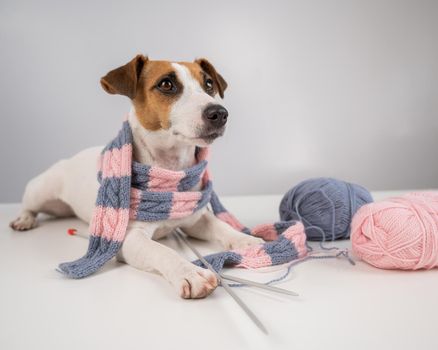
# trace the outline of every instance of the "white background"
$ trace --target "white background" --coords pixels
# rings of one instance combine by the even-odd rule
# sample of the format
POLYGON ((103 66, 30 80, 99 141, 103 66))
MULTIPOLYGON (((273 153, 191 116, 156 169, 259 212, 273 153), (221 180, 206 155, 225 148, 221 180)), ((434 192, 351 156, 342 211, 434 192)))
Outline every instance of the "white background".
POLYGON ((429 188, 438 187, 438 163, 436 159, 438 138, 438 1, 350 1, 173 1, 0 1, 0 157, 1 163, 0 202, 18 201, 26 182, 56 160, 67 157, 88 146, 106 143, 118 130, 122 116, 129 109, 129 102, 125 97, 107 95, 100 87, 99 80, 107 71, 125 63, 140 51, 155 59, 188 60, 204 56, 213 62, 229 83, 225 103, 230 112, 230 122, 226 136, 215 144, 212 166, 216 189, 221 194, 247 194, 282 193, 298 181, 313 176, 332 176, 360 183, 372 189, 429 188))

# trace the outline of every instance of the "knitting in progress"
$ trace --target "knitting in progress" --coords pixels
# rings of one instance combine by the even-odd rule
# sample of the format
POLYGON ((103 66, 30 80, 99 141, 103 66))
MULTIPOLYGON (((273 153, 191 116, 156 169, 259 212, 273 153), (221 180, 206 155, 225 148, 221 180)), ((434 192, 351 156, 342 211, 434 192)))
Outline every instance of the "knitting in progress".
MULTIPOLYGON (((275 241, 245 248, 211 254, 203 258, 219 273, 223 267, 235 267, 256 268, 287 263, 293 260, 332 258, 343 256, 352 263, 347 250, 340 250, 334 247, 327 249, 321 245, 322 250, 314 251, 306 245, 306 240, 320 241, 324 242, 344 238, 349 238, 351 219, 359 208, 373 200, 369 191, 362 186, 331 178, 316 178, 306 180, 295 186, 284 195, 279 208, 281 221, 274 224, 259 225, 251 230, 244 226, 222 206, 214 191, 210 201, 214 214, 236 229, 265 239, 275 241), (294 221, 295 225, 291 226, 294 221)), ((193 262, 199 266, 206 267, 199 259, 193 262)))
MULTIPOLYGON (((304 227, 301 222, 296 222, 286 230, 275 240, 244 248, 211 254, 203 257, 213 268, 216 272, 220 272, 225 267, 232 267, 257 268, 278 265, 288 263, 295 260, 304 258, 308 252, 304 227)), ((206 266, 199 260, 192 262, 196 265, 206 268, 206 266)))
POLYGON ((182 171, 173 171, 139 163, 133 160, 133 137, 129 122, 125 120, 122 128, 115 139, 110 142, 103 150, 99 162, 98 180, 100 184, 95 207, 90 225, 90 235, 87 253, 80 260, 59 264, 59 270, 70 278, 83 278, 95 272, 116 255, 123 243, 126 233, 129 219, 144 221, 155 221, 187 217, 210 203, 213 213, 219 218, 240 231, 271 241, 266 243, 238 251, 226 252, 232 254, 234 261, 241 266, 254 267, 268 266, 285 263, 302 257, 307 253, 304 226, 294 220, 256 226, 251 230, 242 225, 223 207, 214 191, 208 174, 207 165, 208 148, 197 148, 195 154, 197 161, 195 165, 182 171), (193 187, 201 182, 201 191, 189 191, 193 187))

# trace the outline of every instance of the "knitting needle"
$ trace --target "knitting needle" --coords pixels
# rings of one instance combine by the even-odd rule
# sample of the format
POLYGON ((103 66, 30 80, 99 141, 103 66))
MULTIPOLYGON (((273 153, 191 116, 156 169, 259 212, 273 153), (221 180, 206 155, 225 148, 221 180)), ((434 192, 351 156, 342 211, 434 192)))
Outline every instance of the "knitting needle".
POLYGON ((289 295, 294 296, 299 296, 299 294, 295 292, 291 291, 285 289, 272 286, 241 278, 221 273, 219 273, 221 277, 226 279, 232 281, 259 288, 275 292, 289 295))
POLYGON ((213 268, 204 258, 199 252, 184 236, 179 228, 175 229, 175 233, 192 251, 199 259, 211 272, 215 274, 216 277, 222 286, 244 311, 263 333, 268 334, 268 331, 258 318, 231 288, 217 272, 213 268))

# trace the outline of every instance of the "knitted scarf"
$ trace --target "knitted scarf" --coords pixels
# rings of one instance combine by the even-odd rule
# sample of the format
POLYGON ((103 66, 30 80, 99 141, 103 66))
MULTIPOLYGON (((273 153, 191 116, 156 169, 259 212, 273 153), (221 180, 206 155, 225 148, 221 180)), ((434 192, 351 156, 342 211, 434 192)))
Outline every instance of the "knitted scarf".
MULTIPOLYGON (((295 221, 288 221, 259 225, 251 229, 244 226, 224 208, 213 190, 207 167, 208 148, 196 148, 195 156, 197 161, 195 165, 182 171, 173 171, 139 163, 133 160, 132 153, 133 134, 129 123, 126 119, 117 136, 103 150, 99 159, 98 180, 100 184, 95 207, 90 225, 90 235, 88 249, 83 257, 74 261, 60 264, 58 269, 70 278, 83 278, 95 272, 116 255, 123 243, 126 233, 129 220, 153 221, 168 220, 187 217, 209 204, 214 214, 237 230, 271 241, 247 248, 214 254, 206 257, 216 270, 220 270, 224 265, 248 267, 261 267, 285 263, 303 257, 307 254, 305 232, 302 224, 295 221), (201 182, 201 190, 196 191, 189 190, 201 182)), ((203 265, 197 260, 194 264, 203 265)))

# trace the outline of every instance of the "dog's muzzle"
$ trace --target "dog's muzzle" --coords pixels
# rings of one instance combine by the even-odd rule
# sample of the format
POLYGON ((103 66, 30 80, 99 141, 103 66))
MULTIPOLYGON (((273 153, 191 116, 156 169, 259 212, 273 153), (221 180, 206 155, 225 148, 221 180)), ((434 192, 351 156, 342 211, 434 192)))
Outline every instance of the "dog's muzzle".
POLYGON ((207 128, 211 130, 218 129, 224 127, 227 121, 228 115, 228 111, 222 106, 218 104, 210 104, 203 110, 202 117, 205 123, 207 128))

